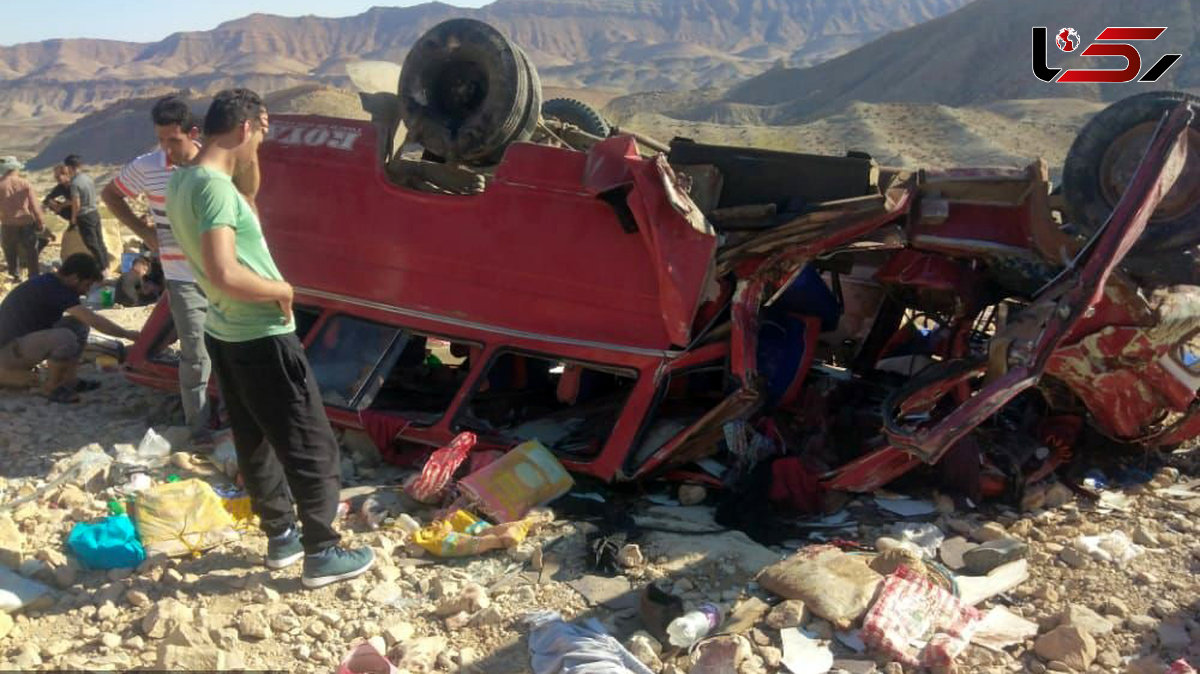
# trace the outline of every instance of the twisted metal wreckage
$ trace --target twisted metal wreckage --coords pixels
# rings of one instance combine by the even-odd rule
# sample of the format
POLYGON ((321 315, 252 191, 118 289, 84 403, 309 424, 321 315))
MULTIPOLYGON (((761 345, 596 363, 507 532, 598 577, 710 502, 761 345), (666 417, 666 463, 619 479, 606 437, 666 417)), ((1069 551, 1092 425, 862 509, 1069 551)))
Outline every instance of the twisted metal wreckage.
MULTIPOLYGON (((1190 97, 1166 94, 1132 131, 1125 130, 1089 175, 1111 182, 1104 218, 1062 225, 1063 199, 1052 193, 1047 167, 908 171, 882 167, 862 153, 831 157, 705 145, 678 138, 661 152, 648 152, 629 134, 593 138, 547 119, 518 136, 491 167, 478 169, 486 187, 468 195, 416 189, 396 177, 395 121, 385 114, 367 122, 311 116, 276 115, 261 153, 263 184, 258 203, 271 249, 296 290, 297 321, 335 426, 368 430, 390 461, 416 461, 467 429, 495 449, 539 437, 569 470, 611 482, 682 476, 720 484, 721 467, 773 456, 793 456, 828 489, 869 492, 924 464, 966 455, 973 495, 1011 495, 1057 470, 1084 439, 1163 448, 1186 442, 1200 433, 1199 288, 1164 257, 1190 265, 1187 240, 1160 220, 1196 218, 1198 130, 1190 97)), ((173 335, 165 296, 130 354, 128 376, 139 383, 175 390, 173 335)), ((414 164, 442 169, 453 148, 430 151, 414 164)))

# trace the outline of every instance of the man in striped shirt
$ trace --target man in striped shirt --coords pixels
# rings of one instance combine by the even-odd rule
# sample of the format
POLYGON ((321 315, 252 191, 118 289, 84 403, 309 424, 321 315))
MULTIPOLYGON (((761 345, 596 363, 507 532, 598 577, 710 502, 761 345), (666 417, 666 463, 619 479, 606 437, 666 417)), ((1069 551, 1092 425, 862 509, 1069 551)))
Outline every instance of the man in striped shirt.
POLYGON ((101 198, 113 214, 158 254, 163 269, 173 320, 180 343, 181 359, 179 370, 180 388, 185 416, 195 442, 203 444, 211 440, 211 407, 207 391, 212 364, 204 344, 203 331, 208 303, 196 282, 181 248, 174 238, 166 212, 166 187, 174 168, 191 164, 199 151, 199 128, 186 101, 176 96, 167 96, 156 103, 151 112, 160 149, 140 156, 125 165, 115 179, 104 188, 101 198), (145 194, 150 212, 146 219, 139 218, 125 201, 145 194))

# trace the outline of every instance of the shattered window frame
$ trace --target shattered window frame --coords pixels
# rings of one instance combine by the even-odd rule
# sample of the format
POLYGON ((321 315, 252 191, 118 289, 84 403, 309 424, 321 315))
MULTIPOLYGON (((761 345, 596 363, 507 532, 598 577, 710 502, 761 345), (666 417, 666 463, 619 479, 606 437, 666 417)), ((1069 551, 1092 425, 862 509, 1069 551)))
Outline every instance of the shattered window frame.
POLYGON ((392 367, 413 333, 401 326, 371 320, 361 316, 349 313, 333 313, 313 325, 315 332, 306 346, 306 355, 321 394, 323 404, 334 408, 357 412, 367 407, 383 382, 380 372, 392 367), (323 348, 320 344, 323 337, 332 325, 343 319, 384 330, 394 331, 387 345, 383 347, 368 369, 365 361, 361 376, 354 381, 355 389, 351 395, 345 397, 345 401, 330 399, 326 394, 326 385, 320 380, 319 371, 320 354, 316 350, 323 348), (402 342, 400 349, 396 346, 402 342))
POLYGON ((425 428, 437 425, 450 413, 455 411, 455 402, 460 396, 464 388, 472 379, 472 371, 477 365, 469 364, 466 378, 458 384, 456 390, 444 409, 434 417, 432 413, 420 413, 432 415, 418 419, 409 417, 416 411, 393 409, 378 409, 374 407, 377 401, 377 397, 393 372, 399 366, 398 362, 412 337, 426 338, 427 342, 434 340, 463 345, 482 354, 486 348, 486 344, 480 341, 424 331, 416 331, 401 327, 401 331, 407 337, 395 351, 394 357, 378 369, 378 383, 370 393, 369 399, 364 399, 361 409, 369 409, 375 413, 395 416, 403 419, 412 426, 418 428, 425 428))
POLYGON ((667 371, 655 387, 655 391, 630 445, 630 450, 626 456, 623 468, 627 474, 633 474, 638 470, 658 452, 692 427, 709 412, 726 399, 725 389, 729 381, 729 363, 727 357, 690 365, 673 371, 667 371), (698 417, 685 425, 652 450, 643 452, 642 447, 658 419, 659 411, 669 392, 672 380, 708 372, 720 372, 722 376, 722 396, 707 410, 698 417))
MULTIPOLYGON (((519 426, 536 420, 541 417, 526 420, 516 426, 503 429, 494 429, 485 421, 471 414, 473 403, 481 392, 480 387, 488 380, 488 376, 502 357, 509 356, 519 356, 543 360, 564 367, 573 365, 594 371, 629 379, 629 388, 616 414, 612 425, 604 436, 595 457, 601 455, 634 398, 634 393, 641 380, 641 374, 637 369, 625 366, 611 365, 560 356, 555 354, 514 348, 501 347, 492 353, 472 380, 470 389, 459 404, 450 423, 451 429, 456 433, 468 431, 516 442, 518 438, 510 433, 519 426)), ((565 449, 555 448, 554 443, 542 442, 552 452, 578 457, 584 456, 565 449)))

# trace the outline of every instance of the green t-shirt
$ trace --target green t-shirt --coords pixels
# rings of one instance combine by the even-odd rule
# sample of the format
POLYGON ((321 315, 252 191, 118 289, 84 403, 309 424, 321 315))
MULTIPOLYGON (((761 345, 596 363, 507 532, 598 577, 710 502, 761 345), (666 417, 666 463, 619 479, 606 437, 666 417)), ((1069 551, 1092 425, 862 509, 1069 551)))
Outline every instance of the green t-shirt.
POLYGON ((285 319, 275 302, 244 302, 232 298, 213 287, 203 269, 201 239, 202 233, 221 227, 234 229, 237 260, 245 267, 262 277, 271 280, 283 280, 270 254, 257 216, 226 174, 203 166, 175 169, 167 187, 167 213, 173 232, 209 302, 205 331, 216 339, 228 342, 242 342, 294 332, 294 316, 285 319))

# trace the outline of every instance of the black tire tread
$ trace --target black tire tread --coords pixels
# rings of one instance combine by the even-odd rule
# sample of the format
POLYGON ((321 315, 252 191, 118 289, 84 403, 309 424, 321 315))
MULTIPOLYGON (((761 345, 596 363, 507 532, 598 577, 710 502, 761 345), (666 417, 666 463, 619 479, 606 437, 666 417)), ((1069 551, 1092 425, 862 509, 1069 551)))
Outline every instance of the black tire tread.
POLYGON ((575 126, 589 134, 605 138, 611 134, 611 126, 595 108, 588 104, 573 98, 556 98, 545 101, 541 109, 542 116, 555 119, 575 126))
MULTIPOLYGON (((1118 136, 1134 126, 1159 119, 1164 111, 1183 101, 1192 101, 1200 109, 1200 97, 1183 92, 1171 91, 1156 91, 1131 96, 1117 101, 1092 117, 1077 135, 1065 159, 1062 177, 1062 190, 1067 206, 1068 220, 1079 227, 1085 235, 1093 235, 1107 219, 1115 204, 1109 204, 1102 194, 1098 172, 1101 159, 1109 146, 1118 136)), ((1200 225, 1194 210, 1189 216, 1173 221, 1155 221, 1149 225, 1133 252, 1139 254, 1161 251, 1178 251, 1180 247, 1200 243, 1200 225)), ((1200 129, 1200 117, 1192 126, 1200 129)))

